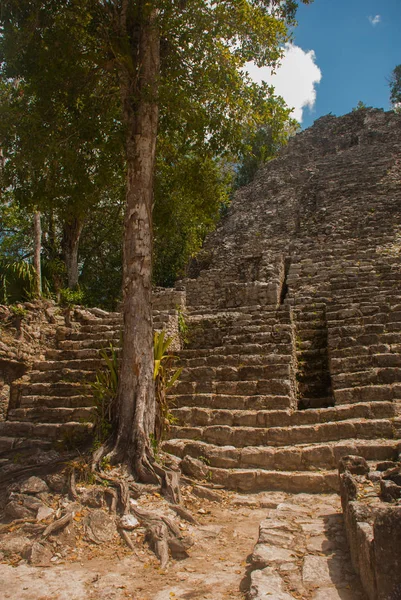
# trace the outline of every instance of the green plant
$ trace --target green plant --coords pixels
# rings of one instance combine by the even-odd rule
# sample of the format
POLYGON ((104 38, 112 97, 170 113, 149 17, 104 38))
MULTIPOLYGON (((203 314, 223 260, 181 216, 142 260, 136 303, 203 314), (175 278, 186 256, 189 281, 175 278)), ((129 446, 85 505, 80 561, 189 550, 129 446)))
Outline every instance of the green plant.
POLYGON ((188 343, 188 336, 189 328, 187 322, 186 324, 185 316, 184 312, 181 306, 177 306, 178 316, 178 327, 179 335, 181 340, 184 345, 188 343))
POLYGON ((167 398, 167 390, 172 387, 179 377, 183 368, 174 369, 173 364, 177 357, 168 352, 173 341, 172 337, 165 337, 165 331, 154 333, 154 373, 155 389, 157 408, 155 428, 155 439, 158 445, 163 440, 171 425, 174 421, 174 417, 170 411, 170 407, 167 398))
POLYGON ((9 307, 10 311, 15 318, 23 319, 27 314, 27 311, 21 305, 17 304, 18 305, 12 305, 9 307))
POLYGON ((105 368, 97 372, 95 381, 91 382, 91 386, 95 401, 96 411, 94 421, 94 443, 98 445, 106 441, 110 434, 112 426, 112 408, 117 395, 118 385, 118 375, 119 369, 118 358, 116 350, 110 342, 109 348, 100 350, 100 356, 105 362, 105 368))
POLYGON ((69 288, 63 288, 59 290, 59 302, 62 307, 70 308, 75 305, 83 303, 84 296, 84 292, 79 288, 73 290, 69 288))
POLYGON ((17 260, 2 258, 0 261, 0 290, 1 302, 7 305, 9 301, 17 301, 30 296, 34 286, 35 272, 33 265, 23 260, 17 260))

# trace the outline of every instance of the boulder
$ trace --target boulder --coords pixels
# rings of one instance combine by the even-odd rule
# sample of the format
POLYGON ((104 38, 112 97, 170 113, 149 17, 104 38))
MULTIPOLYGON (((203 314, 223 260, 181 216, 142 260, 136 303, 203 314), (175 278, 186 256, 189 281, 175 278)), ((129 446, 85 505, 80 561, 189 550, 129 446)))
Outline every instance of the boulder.
POLYGON ((3 538, 0 542, 0 548, 5 555, 18 554, 23 556, 30 550, 32 543, 30 539, 26 536, 9 534, 3 538))
POLYGON ((21 493, 33 494, 37 494, 43 492, 48 492, 49 488, 45 481, 35 476, 32 476, 20 485, 20 489, 21 493))
POLYGON ((91 512, 86 519, 86 534, 88 538, 96 544, 100 544, 108 542, 112 540, 116 533, 116 524, 115 519, 99 509, 98 509, 91 512))
POLYGON ((36 566, 40 566, 45 567, 50 565, 51 559, 53 554, 51 549, 48 545, 37 542, 34 542, 28 554, 28 560, 31 565, 36 566))
POLYGON ((339 462, 339 472, 343 473, 347 471, 352 474, 357 475, 367 475, 370 469, 366 459, 360 456, 353 455, 349 455, 341 458, 339 462))

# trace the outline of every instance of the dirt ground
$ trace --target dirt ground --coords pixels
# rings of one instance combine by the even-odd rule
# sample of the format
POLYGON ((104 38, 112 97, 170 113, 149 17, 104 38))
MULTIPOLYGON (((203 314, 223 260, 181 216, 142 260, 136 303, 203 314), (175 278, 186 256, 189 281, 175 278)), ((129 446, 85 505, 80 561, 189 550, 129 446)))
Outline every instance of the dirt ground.
MULTIPOLYGON (((98 546, 87 543, 83 535, 76 535, 75 544, 69 551, 65 551, 67 537, 60 541, 60 548, 64 543, 64 552, 55 553, 50 567, 31 567, 24 561, 3 561, 0 565, 0 600, 124 600, 195 600, 199 599, 220 600, 243 600, 249 587, 247 572, 247 558, 252 552, 258 537, 259 523, 266 517, 267 511, 285 499, 286 495, 279 493, 269 493, 252 496, 241 496, 226 492, 220 492, 220 502, 193 497, 189 492, 184 503, 198 521, 198 525, 192 525, 180 520, 180 528, 194 538, 194 544, 188 552, 189 557, 183 560, 171 560, 165 570, 161 569, 158 560, 142 541, 140 533, 136 552, 129 550, 118 537, 109 544, 98 546)), ((156 496, 148 498, 148 505, 157 509, 160 499, 156 496)), ((74 525, 79 525, 79 514, 74 525)))

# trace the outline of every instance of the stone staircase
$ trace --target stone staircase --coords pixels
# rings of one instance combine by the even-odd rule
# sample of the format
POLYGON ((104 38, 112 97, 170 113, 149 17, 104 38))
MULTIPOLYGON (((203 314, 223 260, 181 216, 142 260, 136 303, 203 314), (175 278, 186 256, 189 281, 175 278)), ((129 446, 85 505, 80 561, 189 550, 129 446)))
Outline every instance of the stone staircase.
MULTIPOLYGON (((49 349, 45 355, 45 359, 33 363, 28 374, 11 384, 10 401, 6 421, 0 422, 0 453, 5 461, 8 453, 17 451, 19 458, 29 454, 32 448, 46 450, 54 448, 67 449, 85 441, 91 433, 96 409, 91 384, 96 378, 96 374, 105 365, 99 351, 109 348, 111 343, 118 351, 121 340, 121 313, 108 313, 95 308, 83 311, 77 310, 70 326, 57 327, 55 334, 57 340, 55 349, 49 349)), ((177 307, 169 308, 170 302, 161 302, 161 298, 173 295, 173 300, 177 301, 177 294, 167 290, 164 295, 160 291, 155 294, 154 327, 156 331, 165 330, 174 337, 178 332, 177 307)))
MULTIPOLYGON (((290 491, 328 492, 338 489, 337 465, 340 458, 348 454, 360 454, 368 460, 389 460, 395 457, 400 447, 398 405, 389 398, 381 402, 381 393, 341 406, 327 406, 328 398, 324 396, 322 406, 299 409, 299 394, 298 361, 304 350, 297 351, 297 332, 306 331, 304 338, 316 338, 316 329, 305 329, 312 312, 305 307, 295 310, 287 305, 277 307, 244 307, 230 311, 201 314, 199 310, 188 319, 194 333, 188 348, 179 353, 184 370, 181 379, 171 393, 172 411, 176 421, 171 430, 171 439, 164 444, 165 449, 183 459, 182 465, 185 472, 240 491, 275 489, 290 491)), ((314 400, 320 399, 322 374, 328 374, 327 360, 313 356, 315 376, 310 373, 309 381, 318 380, 314 400)), ((346 373, 354 383, 360 382, 356 371, 346 373)), ((387 385, 383 382, 378 386, 384 391, 387 385)))
MULTIPOLYGON (((180 283, 182 291, 155 292, 155 327, 178 333, 178 305, 186 305, 189 340, 185 348, 178 352, 184 372, 170 393, 173 421, 164 449, 180 458, 184 473, 241 491, 280 490, 291 492, 329 492, 338 489, 337 465, 342 455, 358 454, 373 462, 396 459, 401 450, 401 236, 401 115, 376 111, 360 111, 337 119, 330 116, 320 120, 310 129, 295 137, 279 157, 265 166, 252 184, 238 192, 225 219, 207 241, 196 274, 180 283)), ((29 375, 13 385, 7 422, 0 423, 0 449, 7 450, 34 444, 48 445, 90 432, 94 408, 89 385, 101 363, 99 349, 119 343, 120 315, 93 311, 80 317, 73 328, 61 330, 56 350, 49 350, 44 361, 37 362, 29 375)))

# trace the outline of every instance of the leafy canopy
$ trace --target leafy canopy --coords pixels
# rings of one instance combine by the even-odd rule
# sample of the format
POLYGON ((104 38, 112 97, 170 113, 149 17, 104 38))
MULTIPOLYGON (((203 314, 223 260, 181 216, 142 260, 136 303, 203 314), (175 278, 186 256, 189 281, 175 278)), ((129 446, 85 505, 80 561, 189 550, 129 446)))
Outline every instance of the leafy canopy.
POLYGON ((401 104, 401 64, 396 66, 393 70, 391 75, 389 84, 390 90, 390 101, 394 108, 400 108, 401 104))

